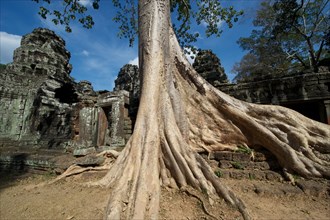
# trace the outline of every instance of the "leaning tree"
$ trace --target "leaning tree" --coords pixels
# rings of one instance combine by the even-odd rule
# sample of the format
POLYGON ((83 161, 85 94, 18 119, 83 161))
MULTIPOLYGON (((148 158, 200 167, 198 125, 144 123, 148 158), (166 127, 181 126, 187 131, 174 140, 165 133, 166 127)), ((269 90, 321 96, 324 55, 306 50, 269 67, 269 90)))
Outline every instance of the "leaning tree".
MULTIPOLYGON (((195 36, 186 34, 193 9, 200 9, 193 17, 199 22, 208 22, 207 34, 219 34, 217 23, 222 19, 229 22, 239 14, 231 8, 223 9, 218 0, 198 1, 193 8, 190 0, 138 0, 138 21, 139 61, 142 86, 138 113, 134 131, 126 146, 106 175, 95 184, 112 188, 106 212, 106 219, 150 219, 158 218, 160 193, 161 187, 185 188, 189 186, 207 193, 211 197, 221 197, 240 210, 244 218, 248 219, 249 215, 242 201, 235 196, 216 176, 208 164, 198 153, 202 151, 211 152, 217 150, 235 150, 240 145, 252 147, 258 145, 264 147, 274 154, 285 172, 298 174, 305 177, 330 177, 330 126, 311 120, 292 110, 282 107, 251 104, 233 98, 216 89, 197 74, 186 59, 177 37, 178 34, 189 40, 195 36), (182 22, 181 26, 175 28, 171 21, 171 12, 175 13, 182 22)), ((55 11, 54 22, 66 25, 72 20, 77 18, 73 14, 85 11, 77 0, 64 0, 64 12, 55 11)), ((122 21, 122 28, 128 30, 125 36, 133 40, 135 21, 131 18, 117 17, 117 21, 122 21)), ((114 4, 123 11, 123 16, 136 11, 114 0, 114 4)), ((84 26, 89 27, 93 24, 93 19, 78 19, 84 26)), ((40 13, 44 18, 52 12, 42 6, 40 13)), ((93 6, 97 9, 99 0, 93 0, 93 6)), ((127 0, 123 3, 134 3, 134 0, 127 0)))

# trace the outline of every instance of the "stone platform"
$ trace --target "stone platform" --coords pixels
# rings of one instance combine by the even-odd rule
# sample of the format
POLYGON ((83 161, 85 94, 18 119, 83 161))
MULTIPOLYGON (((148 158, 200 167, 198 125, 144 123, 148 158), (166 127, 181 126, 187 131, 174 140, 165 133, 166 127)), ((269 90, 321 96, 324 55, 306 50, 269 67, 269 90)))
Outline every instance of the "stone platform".
POLYGON ((242 152, 220 151, 212 153, 208 155, 202 155, 209 163, 213 169, 216 175, 222 178, 242 179, 259 180, 279 181, 280 183, 283 179, 281 172, 281 168, 278 163, 276 158, 268 151, 264 150, 254 151, 251 150, 250 152, 242 152))

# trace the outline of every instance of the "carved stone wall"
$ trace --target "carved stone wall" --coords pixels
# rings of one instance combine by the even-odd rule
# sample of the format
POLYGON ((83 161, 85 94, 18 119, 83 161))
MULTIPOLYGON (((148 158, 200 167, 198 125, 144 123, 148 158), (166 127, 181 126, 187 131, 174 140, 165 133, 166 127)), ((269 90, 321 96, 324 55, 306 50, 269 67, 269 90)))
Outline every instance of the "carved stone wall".
POLYGON ((234 84, 230 84, 218 86, 217 88, 222 91, 241 100, 254 103, 265 104, 270 104, 281 105, 290 108, 299 112, 306 116, 318 121, 330 124, 330 108, 329 104, 330 98, 330 72, 323 72, 319 73, 313 73, 290 76, 284 76, 284 77, 258 81, 254 82, 234 84))
POLYGON ((220 60, 211 50, 201 50, 197 55, 193 64, 194 69, 205 79, 214 86, 218 86, 222 84, 227 83, 229 82, 225 73, 224 69, 221 65, 220 60))
POLYGON ((35 30, 30 34, 23 36, 20 47, 15 50, 13 63, 7 64, 5 69, 1 69, 0 80, 0 97, 1 101, 0 110, 0 144, 9 146, 8 144, 24 146, 38 146, 45 145, 49 147, 55 147, 72 137, 70 125, 72 113, 72 104, 78 101, 73 82, 69 74, 71 70, 71 66, 69 63, 70 54, 65 48, 65 42, 52 31, 40 28, 35 30))
MULTIPOLYGON (((75 83, 70 76, 71 66, 69 62, 70 54, 65 48, 65 42, 52 31, 39 28, 22 38, 21 46, 15 50, 13 63, 0 68, 0 148, 19 146, 29 148, 43 148, 61 149, 65 148, 73 150, 75 155, 82 155, 109 147, 123 147, 128 140, 132 132, 139 102, 140 84, 138 66, 125 65, 120 71, 115 83, 115 92, 95 92, 90 82, 86 81, 75 83)), ((239 99, 250 102, 266 104, 278 104, 292 108, 316 120, 330 123, 330 73, 307 74, 248 83, 234 84, 228 84, 219 60, 211 51, 205 51, 200 53, 194 65, 197 71, 219 89, 239 99)))
POLYGON ((80 110, 79 115, 79 136, 75 143, 74 155, 78 156, 85 155, 92 152, 104 150, 110 148, 124 147, 132 133, 132 122, 128 114, 129 98, 129 93, 124 90, 117 91, 100 94, 97 99, 97 103, 91 107, 85 107, 80 110))
POLYGON ((136 117, 139 104, 140 90, 140 79, 139 70, 138 66, 129 64, 125 64, 120 70, 116 80, 115 81, 115 86, 114 91, 125 90, 129 92, 129 115, 134 125, 136 117))
POLYGON ((86 81, 75 83, 70 76, 71 66, 69 62, 70 54, 65 48, 64 40, 48 29, 39 28, 22 37, 21 46, 15 50, 13 63, 8 64, 5 68, 1 68, 0 81, 0 145, 2 149, 14 146, 29 148, 45 148, 60 149, 67 148, 76 151, 78 155, 83 155, 90 149, 94 150, 101 145, 115 147, 124 146, 132 131, 132 122, 128 116, 129 98, 129 93, 125 91, 119 91, 107 93, 94 91, 90 82, 86 81))
MULTIPOLYGON (((198 55, 193 65, 197 72, 217 88, 222 91, 241 100, 253 103, 281 105, 290 108, 299 112, 306 116, 318 121, 330 124, 330 73, 328 72, 299 74, 275 78, 261 79, 253 82, 234 84, 229 83, 218 58, 210 50, 203 50, 198 55)), ((138 67, 131 65, 126 65, 121 69, 116 81, 116 85, 115 89, 124 89, 130 92, 135 100, 139 99, 139 84, 138 67)), ((130 99, 130 109, 137 109, 130 112, 131 119, 135 117, 138 106, 138 101, 132 101, 130 99)))

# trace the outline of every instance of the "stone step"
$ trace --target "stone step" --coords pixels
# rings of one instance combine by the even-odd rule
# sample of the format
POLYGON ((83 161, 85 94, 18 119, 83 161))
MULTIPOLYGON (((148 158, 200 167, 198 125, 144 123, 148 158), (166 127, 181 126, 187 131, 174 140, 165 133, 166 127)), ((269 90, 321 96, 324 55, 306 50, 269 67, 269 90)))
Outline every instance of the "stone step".
POLYGON ((241 162, 245 161, 247 162, 252 160, 256 162, 260 162, 264 161, 275 160, 276 162, 276 158, 268 151, 264 150, 260 151, 256 151, 246 152, 245 153, 241 152, 223 151, 219 151, 211 152, 208 156, 209 159, 213 159, 219 161, 225 160, 230 161, 241 161, 241 162))
POLYGON ((231 168, 241 170, 280 170, 280 167, 277 162, 273 161, 264 161, 260 162, 248 161, 233 161, 223 160, 219 162, 218 165, 220 168, 227 169, 231 168))
POLYGON ((228 178, 235 179, 242 179, 257 180, 261 180, 276 181, 281 182, 283 181, 283 177, 280 173, 268 170, 267 171, 255 170, 245 170, 225 169, 215 169, 215 173, 218 177, 223 178, 230 179, 228 178))
POLYGON ((16 172, 37 170, 40 171, 49 171, 53 170, 57 168, 61 168, 61 170, 65 170, 68 166, 72 164, 72 162, 75 158, 70 154, 64 153, 62 149, 62 151, 50 149, 42 149, 20 148, 10 148, 5 149, 1 149, 0 156, 0 170, 8 172, 16 172))

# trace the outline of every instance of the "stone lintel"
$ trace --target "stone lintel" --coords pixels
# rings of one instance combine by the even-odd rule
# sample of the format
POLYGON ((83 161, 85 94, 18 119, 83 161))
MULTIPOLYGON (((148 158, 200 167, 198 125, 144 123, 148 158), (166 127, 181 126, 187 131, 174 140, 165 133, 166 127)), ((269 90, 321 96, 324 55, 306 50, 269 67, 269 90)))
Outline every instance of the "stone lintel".
POLYGON ((105 107, 110 106, 115 102, 123 102, 123 104, 129 104, 129 92, 128 92, 124 90, 118 90, 120 91, 115 91, 106 93, 99 96, 98 98, 97 105, 101 107, 105 107))

